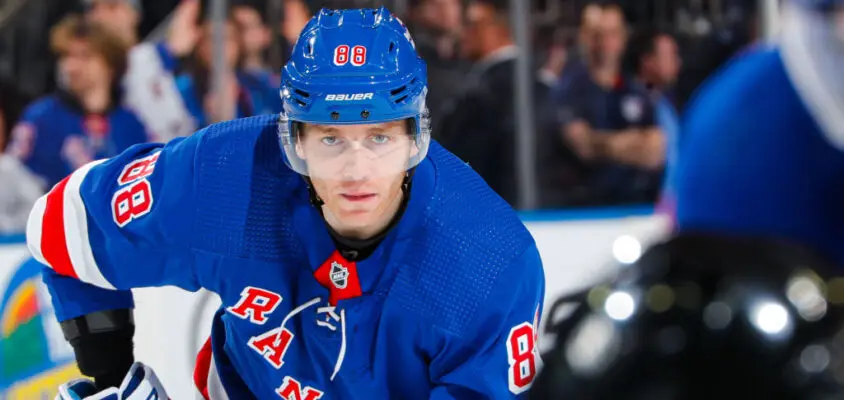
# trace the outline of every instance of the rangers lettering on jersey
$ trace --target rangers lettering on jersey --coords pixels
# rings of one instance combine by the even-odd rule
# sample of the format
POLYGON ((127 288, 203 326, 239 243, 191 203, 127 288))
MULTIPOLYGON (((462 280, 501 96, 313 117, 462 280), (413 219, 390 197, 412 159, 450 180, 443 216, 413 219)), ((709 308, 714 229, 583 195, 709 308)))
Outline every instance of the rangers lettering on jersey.
POLYGON ((278 395, 285 399, 292 400, 318 400, 325 394, 321 391, 307 386, 303 388, 300 382, 289 376, 284 378, 283 383, 277 390, 278 395))
MULTIPOLYGON (((228 307, 227 311, 243 319, 248 319, 252 324, 262 325, 268 320, 268 316, 274 311, 283 300, 281 296, 270 291, 250 286, 243 289, 241 293, 241 297, 236 306, 228 307)), ((262 356, 264 360, 270 364, 276 369, 280 369, 285 364, 283 359, 295 336, 291 331, 281 326, 248 339, 247 346, 262 356)), ((286 376, 276 393, 285 399, 310 400, 318 399, 324 395, 322 391, 309 387, 302 388, 301 382, 290 376, 286 376)), ((290 314, 296 314, 295 310, 290 314)))
POLYGON ((230 313, 242 319, 247 319, 256 324, 262 325, 268 320, 266 315, 273 312, 282 300, 281 296, 270 291, 250 286, 243 289, 240 300, 235 306, 227 308, 230 313))
POLYGON ((255 337, 251 338, 248 343, 248 346, 264 356, 265 359, 277 369, 280 369, 284 363, 283 358, 294 336, 292 332, 284 328, 277 328, 255 337))

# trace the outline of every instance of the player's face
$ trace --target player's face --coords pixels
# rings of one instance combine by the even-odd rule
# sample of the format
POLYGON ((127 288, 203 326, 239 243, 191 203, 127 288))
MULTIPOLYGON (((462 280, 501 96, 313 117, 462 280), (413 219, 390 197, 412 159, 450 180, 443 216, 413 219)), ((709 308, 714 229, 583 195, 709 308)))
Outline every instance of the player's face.
POLYGON ((408 162, 418 151, 408 132, 409 125, 405 120, 378 124, 342 125, 305 125, 297 145, 297 155, 306 162, 309 176, 317 194, 325 203, 324 210, 344 228, 357 232, 369 226, 377 226, 389 221, 401 200, 401 185, 408 168, 408 162))

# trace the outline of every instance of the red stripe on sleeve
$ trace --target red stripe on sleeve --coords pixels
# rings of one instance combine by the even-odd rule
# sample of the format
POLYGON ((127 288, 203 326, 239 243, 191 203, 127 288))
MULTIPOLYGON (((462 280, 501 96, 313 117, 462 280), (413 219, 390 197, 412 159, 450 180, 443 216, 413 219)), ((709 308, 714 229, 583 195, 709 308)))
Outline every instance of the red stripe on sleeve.
POLYGON ((64 226, 64 214, 63 210, 64 202, 64 192, 70 176, 68 176, 53 188, 47 196, 45 209, 43 217, 42 226, 41 249, 43 257, 56 273, 78 279, 78 276, 74 269, 68 252, 64 226))
POLYGON ((209 338, 198 352, 194 372, 194 382, 197 389, 205 400, 209 400, 208 385, 208 379, 209 377, 212 359, 212 354, 211 339, 209 338))

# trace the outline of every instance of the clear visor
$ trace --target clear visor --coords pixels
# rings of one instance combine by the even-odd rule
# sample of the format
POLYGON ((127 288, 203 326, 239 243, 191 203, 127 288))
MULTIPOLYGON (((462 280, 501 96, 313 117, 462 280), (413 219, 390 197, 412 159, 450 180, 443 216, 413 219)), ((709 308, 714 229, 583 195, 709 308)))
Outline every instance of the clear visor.
POLYGON ((333 180, 364 180, 399 175, 418 165, 428 148, 419 145, 415 134, 409 132, 408 123, 399 123, 356 125, 314 125, 286 132, 283 128, 280 135, 286 163, 296 172, 311 178, 333 180))

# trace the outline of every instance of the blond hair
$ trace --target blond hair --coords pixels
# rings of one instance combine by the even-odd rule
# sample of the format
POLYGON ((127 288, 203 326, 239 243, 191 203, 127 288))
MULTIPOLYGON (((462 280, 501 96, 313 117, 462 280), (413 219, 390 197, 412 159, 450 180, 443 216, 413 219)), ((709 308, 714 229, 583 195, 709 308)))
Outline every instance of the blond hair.
POLYGON ((51 29, 50 44, 51 50, 59 57, 67 53, 71 42, 75 40, 86 41, 96 53, 102 57, 113 72, 115 77, 123 76, 127 67, 127 58, 129 47, 127 43, 98 23, 88 20, 78 15, 69 15, 63 19, 51 29))

